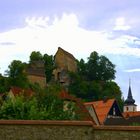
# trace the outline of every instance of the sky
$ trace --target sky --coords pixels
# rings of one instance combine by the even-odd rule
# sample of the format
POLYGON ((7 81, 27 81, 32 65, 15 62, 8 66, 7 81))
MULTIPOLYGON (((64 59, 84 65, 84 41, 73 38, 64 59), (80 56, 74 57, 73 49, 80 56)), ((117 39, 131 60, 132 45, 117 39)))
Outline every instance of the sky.
POLYGON ((86 62, 91 52, 96 51, 101 55, 104 55, 110 59, 116 66, 116 78, 115 80, 120 87, 123 94, 124 99, 128 98, 127 97, 129 84, 129 79, 131 79, 131 87, 133 96, 138 106, 138 110, 140 110, 140 40, 140 0, 71 0, 0 0, 0 69, 0 73, 4 74, 4 71, 8 69, 8 65, 10 64, 12 60, 20 60, 23 62, 29 62, 29 57, 32 51, 39 51, 43 54, 48 53, 46 54, 53 55, 56 53, 58 47, 61 47, 67 51, 73 54, 79 61, 82 57, 86 62))

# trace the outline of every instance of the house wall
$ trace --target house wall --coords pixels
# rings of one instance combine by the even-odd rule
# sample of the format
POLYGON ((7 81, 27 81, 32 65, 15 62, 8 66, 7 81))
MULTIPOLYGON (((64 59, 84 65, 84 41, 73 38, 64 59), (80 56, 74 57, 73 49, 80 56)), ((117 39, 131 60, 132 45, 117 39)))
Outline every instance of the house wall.
POLYGON ((135 105, 125 105, 124 108, 124 112, 132 112, 137 111, 137 109, 135 105))
POLYGON ((140 138, 140 127, 122 126, 123 127, 111 126, 93 126, 92 122, 90 121, 23 121, 19 120, 13 121, 8 121, 0 120, 0 140, 139 140, 140 138))

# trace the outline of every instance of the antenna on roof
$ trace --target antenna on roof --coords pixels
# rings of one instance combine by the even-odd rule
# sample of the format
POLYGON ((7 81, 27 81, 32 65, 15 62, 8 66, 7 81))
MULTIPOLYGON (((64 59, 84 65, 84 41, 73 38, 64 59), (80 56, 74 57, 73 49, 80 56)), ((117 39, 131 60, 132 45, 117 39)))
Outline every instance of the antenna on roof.
POLYGON ((129 78, 129 88, 131 85, 131 78, 129 78))

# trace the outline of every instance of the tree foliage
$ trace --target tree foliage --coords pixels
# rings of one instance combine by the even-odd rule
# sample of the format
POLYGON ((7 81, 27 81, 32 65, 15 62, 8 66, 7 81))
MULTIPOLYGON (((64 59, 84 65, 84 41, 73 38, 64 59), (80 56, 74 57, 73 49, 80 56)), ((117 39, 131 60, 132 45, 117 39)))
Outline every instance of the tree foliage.
POLYGON ((52 77, 52 73, 54 68, 54 59, 52 55, 44 54, 43 59, 45 63, 45 68, 46 78, 47 82, 51 81, 52 77))
POLYGON ((115 65, 106 57, 102 55, 100 57, 99 54, 96 52, 92 52, 89 57, 87 62, 85 62, 82 58, 79 62, 77 59, 78 71, 77 73, 70 73, 71 81, 72 81, 69 87, 69 91, 73 94, 80 98, 81 98, 87 101, 92 101, 101 100, 105 98, 103 97, 112 98, 116 98, 119 103, 120 103, 122 109, 123 100, 122 102, 122 94, 120 89, 118 85, 113 81, 115 78, 115 65))
POLYGON ((42 54, 38 51, 33 51, 30 56, 30 63, 34 61, 40 60, 44 59, 43 58, 42 54))
POLYGON ((85 79, 90 81, 95 80, 99 80, 104 81, 111 80, 115 79, 115 65, 113 64, 112 63, 107 57, 101 55, 101 56, 96 52, 92 52, 89 57, 87 62, 86 64, 82 58, 78 63, 78 71, 79 75, 80 75, 85 79))
POLYGON ((10 69, 5 72, 7 73, 9 80, 9 84, 12 86, 16 86, 24 88, 27 86, 28 86, 28 82, 27 77, 24 71, 25 71, 26 64, 21 62, 20 60, 13 60, 9 66, 7 67, 10 69))
POLYGON ((0 93, 4 93, 8 91, 10 87, 9 86, 9 81, 7 77, 2 77, 4 76, 0 75, 0 93))
MULTIPOLYGON (((26 64, 18 60, 13 60, 9 66, 8 68, 7 75, 9 77, 4 77, 0 74, 0 92, 4 92, 9 90, 10 86, 17 86, 23 88, 27 88, 29 87, 33 89, 36 94, 35 95, 34 99, 30 100, 26 100, 27 104, 25 106, 25 99, 21 98, 17 98, 17 100, 13 105, 13 102, 9 100, 5 103, 1 109, 6 108, 6 110, 13 110, 12 111, 14 115, 14 111, 19 109, 15 109, 16 105, 14 104, 19 104, 20 112, 21 110, 23 116, 24 113, 29 116, 23 117, 26 118, 35 119, 39 118, 44 119, 51 119, 51 117, 54 119, 67 118, 69 113, 64 112, 62 110, 62 101, 57 99, 56 93, 61 89, 60 85, 52 83, 48 85, 47 89, 41 89, 39 85, 35 84, 32 84, 32 85, 28 82, 26 74, 25 75, 24 71, 26 67, 26 64), (41 116, 37 116, 39 111, 41 112, 41 116), (45 110, 46 111, 50 114, 45 114, 45 110), (23 111, 28 110, 29 112, 25 112, 23 111), (60 107, 61 108, 59 111, 58 107, 60 107), (61 112, 65 113, 61 115, 61 112), (55 117, 52 117, 54 115, 55 117), (10 105, 10 109, 9 108, 10 105)), ((71 83, 69 86, 69 93, 73 94, 79 98, 81 98, 86 101, 92 101, 101 100, 105 97, 112 98, 116 98, 122 109, 123 101, 121 97, 122 94, 120 89, 118 85, 113 81, 115 78, 115 65, 106 57, 102 55, 101 56, 96 52, 92 52, 86 62, 82 59, 79 62, 77 59, 77 63, 78 69, 77 73, 69 73, 71 78, 71 83)), ((52 72, 54 68, 54 57, 51 55, 46 54, 42 55, 39 51, 33 51, 30 56, 30 60, 29 63, 40 60, 44 61, 45 66, 45 70, 47 82, 50 82, 52 78, 52 72)), ((21 117, 18 118, 22 118, 19 113, 16 115, 21 117)))
POLYGON ((17 96, 14 98, 9 98, 1 105, 0 110, 0 119, 13 119, 36 120, 73 120, 78 119, 77 115, 72 113, 75 109, 75 106, 69 106, 69 108, 68 110, 64 110, 63 106, 64 104, 63 100, 60 99, 56 93, 58 93, 55 91, 59 91, 58 85, 55 87, 50 87, 46 89, 42 89, 39 87, 35 87, 36 89, 36 95, 32 97, 28 98, 26 98, 22 96, 17 96))
POLYGON ((30 63, 32 63, 34 61, 40 61, 40 60, 44 61, 45 70, 46 78, 47 82, 51 81, 52 77, 52 72, 54 68, 54 59, 52 55, 45 54, 43 55, 38 51, 33 51, 30 56, 30 63))

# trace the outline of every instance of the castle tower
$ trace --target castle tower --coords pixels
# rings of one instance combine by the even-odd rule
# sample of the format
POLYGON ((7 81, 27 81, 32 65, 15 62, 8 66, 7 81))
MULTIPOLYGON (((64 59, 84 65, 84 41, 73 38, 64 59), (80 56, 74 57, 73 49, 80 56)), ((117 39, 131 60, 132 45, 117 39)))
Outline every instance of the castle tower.
POLYGON ((129 81, 129 87, 128 94, 127 98, 124 103, 124 112, 133 112, 137 111, 137 105, 133 103, 135 103, 135 99, 134 101, 131 90, 130 79, 129 81))
POLYGON ((68 72, 76 72, 77 70, 77 63, 75 57, 73 55, 59 47, 58 50, 55 55, 54 58, 56 68, 53 71, 53 73, 55 81, 59 81, 62 85, 66 87, 68 86, 70 82, 70 78, 68 72))
POLYGON ((28 65, 28 67, 26 69, 27 77, 28 79, 32 84, 37 83, 42 87, 45 87, 46 85, 46 78, 45 71, 44 62, 42 60, 38 60, 36 61, 32 61, 32 63, 28 65))

